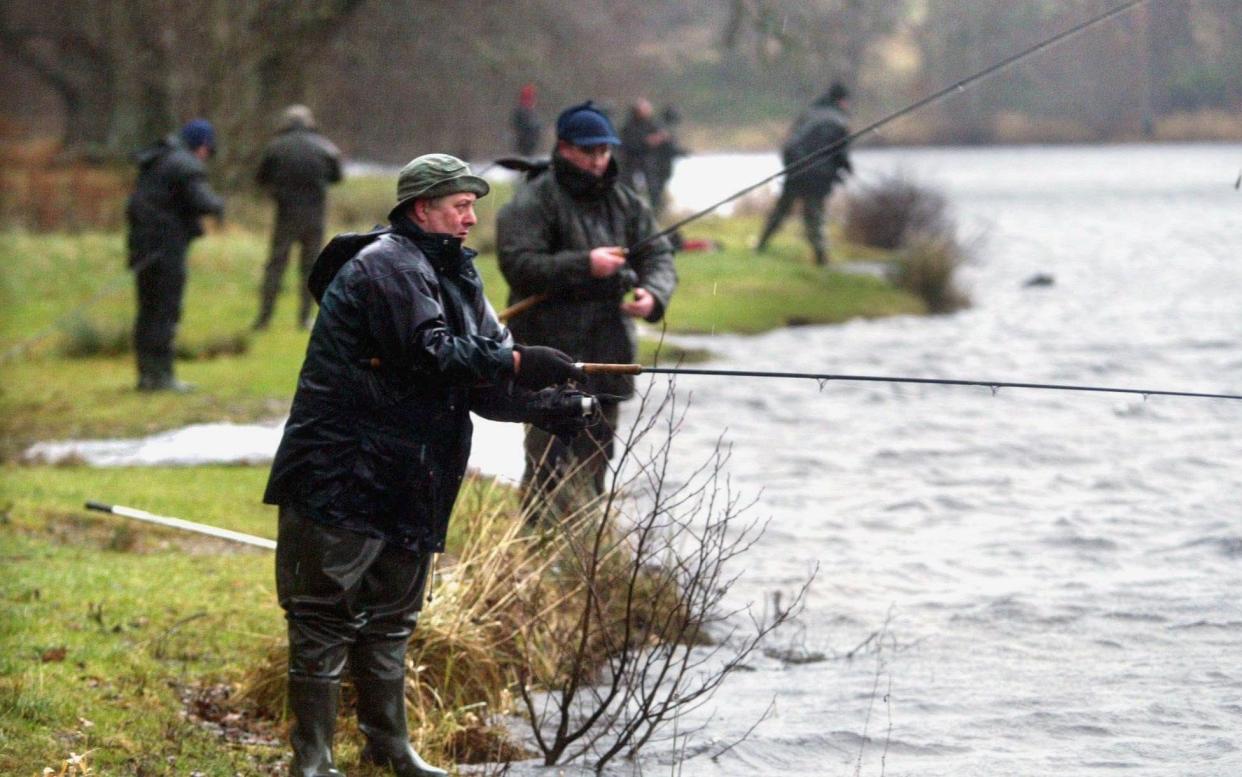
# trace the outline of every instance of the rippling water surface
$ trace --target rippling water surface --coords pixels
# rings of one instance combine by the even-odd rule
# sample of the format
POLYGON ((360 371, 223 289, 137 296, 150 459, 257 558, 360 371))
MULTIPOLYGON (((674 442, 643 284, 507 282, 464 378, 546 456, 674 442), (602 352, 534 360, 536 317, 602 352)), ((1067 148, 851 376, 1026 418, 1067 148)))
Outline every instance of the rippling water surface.
MULTIPOLYGON (((682 378, 677 391, 694 395, 682 441, 689 464, 727 427, 734 484, 763 494, 757 510, 773 520, 734 593, 740 602, 791 589, 815 564, 821 568, 797 627, 776 635, 774 645, 837 657, 882 630, 884 650, 806 665, 762 657, 724 686, 700 743, 740 738, 774 698, 774 712, 742 743, 713 762, 711 747, 690 747, 680 775, 756 774, 1021 775, 1050 774, 1236 775, 1242 772, 1242 543, 1240 402, 960 388, 682 378)), ((721 366, 1095 384, 1239 393, 1242 387, 1242 195, 1233 186, 1242 158, 1240 145, 1161 146, 858 151, 855 164, 864 180, 897 169, 945 192, 978 257, 962 274, 975 306, 954 316, 860 321, 841 326, 792 329, 758 337, 703 337, 721 366), (1022 287, 1035 272, 1056 277, 1051 288, 1022 287)), ((777 166, 767 156, 729 160, 694 158, 680 169, 673 194, 699 207, 777 166)), ((661 773, 661 759, 652 757, 643 773, 661 773)))

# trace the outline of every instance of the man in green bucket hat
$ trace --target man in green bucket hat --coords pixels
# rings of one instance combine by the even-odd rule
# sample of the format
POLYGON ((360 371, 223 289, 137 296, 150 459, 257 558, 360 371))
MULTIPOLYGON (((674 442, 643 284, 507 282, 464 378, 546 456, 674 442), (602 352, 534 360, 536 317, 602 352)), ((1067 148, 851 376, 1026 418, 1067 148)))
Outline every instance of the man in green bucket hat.
POLYGON ((367 737, 362 760, 387 766, 401 777, 441 777, 447 773, 426 763, 410 745, 405 714, 405 650, 419 615, 433 555, 444 550, 449 517, 466 469, 471 443, 471 411, 494 420, 531 423, 568 438, 587 425, 594 399, 566 385, 585 376, 566 354, 551 348, 517 346, 488 304, 469 249, 462 244, 477 221, 473 206, 490 188, 464 161, 441 153, 416 158, 401 170, 389 227, 369 233, 337 235, 321 253, 308 283, 320 303, 288 419, 263 500, 280 507, 276 562, 277 594, 288 624, 292 773, 301 777, 338 777, 331 750, 342 673, 348 661, 358 698, 358 728, 367 737))

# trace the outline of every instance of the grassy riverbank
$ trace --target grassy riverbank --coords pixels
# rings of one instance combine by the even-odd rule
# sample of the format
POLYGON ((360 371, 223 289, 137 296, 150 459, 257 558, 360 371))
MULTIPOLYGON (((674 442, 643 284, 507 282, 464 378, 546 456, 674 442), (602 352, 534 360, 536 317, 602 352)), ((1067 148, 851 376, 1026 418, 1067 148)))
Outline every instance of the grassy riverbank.
MULTIPOLYGON (((191 423, 220 420, 249 421, 277 416, 287 410, 306 345, 306 333, 295 328, 296 292, 290 277, 269 332, 249 332, 257 304, 257 283, 266 254, 266 211, 251 200, 238 202, 234 220, 194 244, 182 326, 178 338, 180 377, 198 385, 200 391, 184 396, 138 394, 128 340, 133 313, 132 280, 124 268, 124 237, 121 233, 39 234, 14 231, 0 233, 0 264, 5 267, 0 287, 0 350, 6 355, 0 385, 0 458, 10 458, 35 440, 144 434, 191 423)), ((878 279, 812 267, 797 225, 790 224, 764 255, 755 255, 748 247, 759 227, 758 216, 702 220, 686 230, 687 237, 709 238, 723 245, 722 251, 679 254, 680 285, 667 317, 668 333, 754 333, 795 323, 833 323, 856 317, 921 312, 921 302, 878 279)), ((382 214, 388 187, 363 178, 336 201, 333 220, 337 229, 365 229, 382 214)), ((506 192, 500 186, 495 198, 484 199, 475 244, 484 251, 477 262, 495 306, 503 309, 508 294, 494 257, 494 215, 506 192)), ((665 345, 662 359, 678 359, 677 348, 665 345)), ((846 245, 835 252, 839 258, 858 252, 846 245)), ((651 340, 643 352, 650 359, 651 340)))
MULTIPOLYGON (((280 675, 283 622, 275 602, 270 554, 85 511, 85 499, 120 503, 267 537, 275 536, 275 509, 259 504, 266 467, 103 469, 14 463, 26 446, 38 440, 141 435, 196 422, 261 420, 287 412, 308 335, 294 326, 296 291, 289 282, 269 332, 251 333, 257 282, 266 253, 267 210, 252 201, 235 202, 229 223, 193 245, 177 372, 200 388, 189 395, 138 394, 127 336, 133 315, 132 280, 124 268, 124 236, 116 232, 54 233, 0 232, 0 306, 0 354, 0 482, 0 555, 7 573, 0 582, 0 773, 35 774, 86 751, 94 774, 279 774, 285 746, 270 680, 280 675)), ((720 242, 723 250, 679 255, 680 288, 668 315, 669 333, 756 332, 787 325, 921 311, 919 302, 879 280, 811 267, 795 224, 761 257, 749 250, 759 217, 701 220, 686 235, 720 242)), ((425 704, 416 701, 415 734, 436 760, 457 761, 494 745, 478 703, 499 711, 511 701, 514 622, 500 618, 475 619, 450 589, 442 607, 424 613, 417 664, 432 667, 425 704), (448 686, 440 677, 480 676, 452 665, 481 656, 492 662, 485 688, 448 686), (462 631, 480 632, 474 650, 454 642, 462 631)), ((516 570, 542 580, 507 491, 473 484, 460 501, 450 548, 485 545, 507 547, 505 560, 486 560, 489 575, 458 575, 513 586, 516 570)), ((351 181, 333 206, 335 229, 364 229, 383 216, 389 182, 351 181)), ((475 244, 484 251, 478 263, 495 306, 503 307, 507 291, 495 265, 493 231, 498 196, 484 201, 475 244)), ((379 774, 356 764, 358 736, 348 723, 340 738, 342 762, 350 774, 379 774)), ((495 601, 495 592, 478 591, 479 601, 495 601)), ((645 359, 658 333, 648 334, 645 359)), ((665 346, 662 360, 680 356, 665 346)))

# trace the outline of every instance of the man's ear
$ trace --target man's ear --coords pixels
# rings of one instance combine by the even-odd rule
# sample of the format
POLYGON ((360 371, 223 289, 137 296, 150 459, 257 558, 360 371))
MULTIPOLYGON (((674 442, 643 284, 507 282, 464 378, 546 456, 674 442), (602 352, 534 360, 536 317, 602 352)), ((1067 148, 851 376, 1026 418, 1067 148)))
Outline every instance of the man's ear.
POLYGON ((421 225, 426 220, 427 206, 427 200, 419 198, 413 201, 407 211, 407 215, 416 223, 421 225))

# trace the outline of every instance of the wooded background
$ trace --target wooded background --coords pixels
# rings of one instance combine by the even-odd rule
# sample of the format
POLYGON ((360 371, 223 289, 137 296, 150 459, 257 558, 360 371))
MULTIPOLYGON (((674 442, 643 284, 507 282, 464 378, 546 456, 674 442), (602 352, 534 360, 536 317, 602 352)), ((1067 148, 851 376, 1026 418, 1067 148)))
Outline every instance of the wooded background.
MULTIPOLYGON (((479 158, 509 150, 509 116, 522 83, 537 85, 539 113, 547 126, 568 103, 593 96, 620 117, 637 96, 677 107, 698 147, 774 147, 790 118, 837 79, 855 89, 854 112, 861 120, 878 117, 1115 4, 1116 0, 697 0, 654 2, 631 0, 275 0, 176 2, 168 0, 6 0, 0 7, 0 128, 6 136, 58 136, 67 149, 105 155, 129 152, 196 116, 210 117, 220 133, 221 169, 246 170, 286 104, 303 101, 314 109, 324 130, 353 158, 394 164, 433 149, 479 158)), ((1237 136, 1242 105, 1242 3, 1231 0, 1153 0, 897 126, 879 142, 977 143, 1022 140, 1089 140, 1237 136)))

